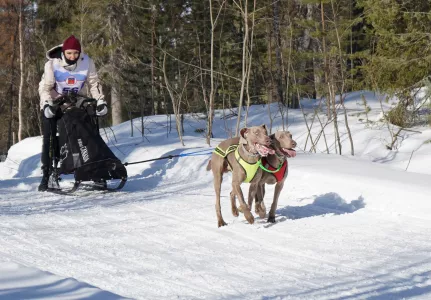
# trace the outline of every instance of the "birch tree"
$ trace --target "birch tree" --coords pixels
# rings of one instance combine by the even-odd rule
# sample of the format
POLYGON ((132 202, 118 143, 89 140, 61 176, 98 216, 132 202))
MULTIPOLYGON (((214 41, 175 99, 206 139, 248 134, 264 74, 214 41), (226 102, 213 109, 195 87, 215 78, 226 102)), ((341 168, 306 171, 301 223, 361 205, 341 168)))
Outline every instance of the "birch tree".
POLYGON ((219 7, 218 11, 216 16, 214 18, 213 11, 213 4, 212 0, 209 0, 210 17, 211 25, 211 44, 210 49, 211 47, 210 54, 210 81, 211 87, 210 91, 208 117, 207 132, 206 141, 209 146, 210 144, 210 140, 212 136, 212 129, 214 110, 214 97, 215 93, 214 78, 214 42, 215 30, 217 23, 218 19, 223 8, 226 0, 223 0, 219 7))
POLYGON ((23 96, 24 74, 24 53, 23 26, 24 20, 23 16, 24 10, 23 0, 20 0, 18 8, 19 20, 18 32, 19 36, 19 55, 20 75, 20 79, 18 95, 18 141, 21 141, 23 137, 24 126, 23 109, 23 96))
POLYGON ((165 86, 170 96, 172 103, 175 117, 176 125, 176 129, 181 143, 184 147, 183 137, 182 139, 183 134, 181 124, 181 116, 180 111, 182 99, 185 89, 187 85, 187 80, 184 81, 184 86, 180 88, 180 91, 177 91, 168 78, 167 72, 166 69, 166 55, 165 53, 163 60, 163 77, 164 75, 165 86))
POLYGON ((238 113, 236 127, 235 135, 238 136, 240 130, 241 118, 243 102, 244 92, 246 83, 248 63, 247 57, 248 53, 247 50, 249 38, 248 17, 248 0, 244 0, 244 5, 241 0, 240 2, 233 0, 234 4, 236 5, 240 12, 243 20, 243 28, 242 57, 242 65, 241 82, 240 93, 238 103, 238 113))

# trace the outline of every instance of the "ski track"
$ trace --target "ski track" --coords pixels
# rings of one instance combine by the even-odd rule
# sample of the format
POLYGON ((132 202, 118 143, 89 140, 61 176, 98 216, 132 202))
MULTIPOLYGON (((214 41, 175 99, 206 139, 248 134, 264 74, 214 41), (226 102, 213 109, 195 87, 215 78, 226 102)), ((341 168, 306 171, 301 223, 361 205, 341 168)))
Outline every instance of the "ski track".
MULTIPOLYGON (((309 185, 301 176, 317 177, 311 171, 303 170, 298 179, 289 178, 279 202, 276 224, 270 224, 256 216, 254 225, 248 225, 242 214, 237 218, 232 217, 229 204, 230 176, 225 176, 223 184, 222 213, 229 226, 217 228, 211 177, 203 171, 203 159, 189 170, 175 169, 175 164, 166 164, 164 170, 144 177, 163 182, 147 191, 131 190, 107 194, 82 192, 81 196, 40 195, 36 192, 28 192, 31 196, 30 202, 3 204, 6 199, 22 199, 20 195, 5 192, 1 198, 0 254, 9 260, 79 280, 123 296, 141 299, 367 299, 389 299, 398 294, 409 296, 411 285, 428 290, 431 285, 431 264, 429 228, 421 223, 430 219, 407 210, 395 213, 387 204, 369 205, 350 213, 338 208, 313 205, 305 211, 312 216, 292 219, 280 214, 286 207, 301 204, 300 195, 309 195, 305 202, 313 195, 309 185), (406 239, 410 234, 416 238, 406 245, 406 239), (324 224, 328 218, 336 218, 334 223, 324 224), (404 257, 401 261, 393 261, 393 257, 404 257), (192 175, 196 183, 191 182, 192 175)), ((268 187, 265 199, 266 207, 270 208, 273 187, 268 187)), ((365 196, 365 200, 384 192, 384 188, 378 192, 365 196)), ((354 178, 344 178, 344 181, 355 187, 354 178)), ((248 186, 244 185, 243 190, 246 196, 248 186)))

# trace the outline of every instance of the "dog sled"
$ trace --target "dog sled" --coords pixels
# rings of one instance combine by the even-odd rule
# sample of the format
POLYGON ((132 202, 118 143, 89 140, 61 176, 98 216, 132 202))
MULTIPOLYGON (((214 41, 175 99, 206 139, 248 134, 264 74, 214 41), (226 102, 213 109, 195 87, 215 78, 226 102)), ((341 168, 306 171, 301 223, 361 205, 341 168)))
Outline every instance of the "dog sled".
POLYGON ((52 168, 48 184, 48 191, 61 194, 71 194, 78 190, 82 183, 93 188, 98 190, 115 191, 122 189, 126 183, 127 179, 127 171, 125 167, 122 163, 114 154, 106 144, 99 133, 98 118, 96 114, 96 100, 84 97, 74 94, 68 94, 56 99, 54 104, 61 107, 63 114, 57 123, 57 137, 52 136, 52 168), (66 175, 73 174, 75 181, 71 189, 65 190, 60 187, 61 175, 66 175))

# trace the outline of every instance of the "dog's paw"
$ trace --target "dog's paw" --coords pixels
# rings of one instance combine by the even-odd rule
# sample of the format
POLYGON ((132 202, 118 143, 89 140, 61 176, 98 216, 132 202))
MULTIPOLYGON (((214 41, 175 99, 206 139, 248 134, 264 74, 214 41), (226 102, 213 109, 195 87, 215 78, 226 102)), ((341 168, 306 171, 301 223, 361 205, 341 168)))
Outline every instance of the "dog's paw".
POLYGON ((269 216, 267 222, 270 223, 276 223, 275 216, 269 216))
POLYGON ((239 216, 239 212, 237 208, 236 207, 232 207, 232 214, 234 217, 238 217, 239 216))
POLYGON ((245 213, 245 217, 249 224, 254 224, 254 218, 253 216, 249 211, 246 215, 245 213))
POLYGON ((223 220, 219 220, 218 223, 218 227, 227 226, 228 224, 223 220))

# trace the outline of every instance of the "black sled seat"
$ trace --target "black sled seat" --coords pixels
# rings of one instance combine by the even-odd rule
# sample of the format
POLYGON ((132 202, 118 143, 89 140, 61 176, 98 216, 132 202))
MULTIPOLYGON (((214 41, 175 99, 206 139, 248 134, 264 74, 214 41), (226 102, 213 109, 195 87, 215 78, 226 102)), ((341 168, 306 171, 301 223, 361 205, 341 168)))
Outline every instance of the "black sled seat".
POLYGON ((99 133, 99 128, 97 122, 97 118, 92 112, 91 106, 84 108, 79 108, 72 106, 64 110, 64 114, 58 123, 58 142, 60 155, 59 160, 59 175, 64 174, 74 174, 75 180, 75 185, 71 192, 75 191, 81 182, 86 181, 92 181, 97 182, 116 179, 121 180, 120 184, 112 190, 121 189, 127 180, 127 171, 125 167, 105 143, 99 133))

